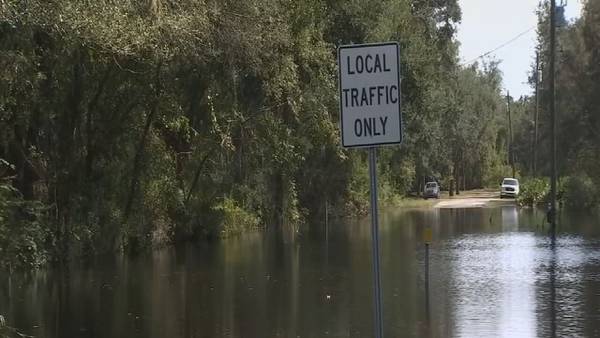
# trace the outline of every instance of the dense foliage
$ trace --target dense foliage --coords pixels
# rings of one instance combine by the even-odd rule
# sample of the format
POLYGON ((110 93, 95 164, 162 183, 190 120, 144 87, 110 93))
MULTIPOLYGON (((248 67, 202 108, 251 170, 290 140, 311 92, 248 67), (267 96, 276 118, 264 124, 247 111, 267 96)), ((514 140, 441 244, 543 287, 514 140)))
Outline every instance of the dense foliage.
POLYGON ((518 198, 518 204, 525 206, 535 206, 539 204, 548 202, 548 197, 550 189, 550 185, 549 180, 542 178, 532 178, 520 183, 520 190, 518 198))
POLYGON ((224 236, 264 226, 295 228, 301 223, 318 224, 327 209, 338 214, 364 212, 368 199, 368 181, 365 151, 345 151, 339 146, 336 59, 336 47, 343 44, 393 40, 400 42, 405 143, 400 147, 381 149, 378 159, 382 198, 389 199, 419 190, 427 177, 437 177, 451 190, 496 185, 507 173, 505 105, 500 91, 501 75, 494 61, 465 67, 458 64, 455 31, 462 15, 456 0, 379 0, 357 1, 325 0, 291 1, 275 0, 131 1, 9 0, 0 2, 0 157, 3 161, 0 230, 1 250, 22 250, 27 257, 0 254, 0 263, 7 266, 13 258, 35 265, 47 258, 60 260, 75 254, 94 254, 200 238, 224 236))
MULTIPOLYGON (((589 208, 597 204, 600 185, 600 118, 600 52, 600 3, 596 1, 585 1, 581 18, 557 28, 556 70, 557 151, 557 165, 560 183, 564 191, 564 205, 569 207, 589 208)), ((540 92, 539 97, 540 103, 535 173, 533 162, 535 97, 522 98, 516 108, 517 116, 515 142, 518 146, 515 150, 518 165, 522 173, 531 176, 550 176, 551 162, 550 142, 551 138, 550 128, 549 69, 549 3, 542 3, 539 8, 538 41, 538 50, 540 54, 540 92)), ((535 82, 536 73, 534 64, 531 79, 532 88, 535 82)))

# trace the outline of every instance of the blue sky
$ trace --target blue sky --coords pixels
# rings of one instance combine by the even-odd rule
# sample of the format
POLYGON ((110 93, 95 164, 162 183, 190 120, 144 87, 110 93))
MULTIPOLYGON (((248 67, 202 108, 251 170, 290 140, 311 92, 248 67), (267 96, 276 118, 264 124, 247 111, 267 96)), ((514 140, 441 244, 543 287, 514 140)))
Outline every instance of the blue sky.
MULTIPOLYGON (((462 10, 462 22, 459 27, 458 38, 461 44, 460 51, 461 62, 467 62, 482 54, 494 49, 523 32, 536 25, 537 20, 535 11, 539 2, 538 0, 459 0, 462 10)), ((501 61, 500 67, 504 77, 504 89, 510 91, 511 96, 518 98, 519 96, 532 94, 532 90, 527 83, 528 72, 535 59, 535 45, 536 33, 534 29, 510 44, 492 54, 497 59, 501 61)), ((569 0, 566 9, 567 20, 579 17, 582 7, 581 0, 569 0)))

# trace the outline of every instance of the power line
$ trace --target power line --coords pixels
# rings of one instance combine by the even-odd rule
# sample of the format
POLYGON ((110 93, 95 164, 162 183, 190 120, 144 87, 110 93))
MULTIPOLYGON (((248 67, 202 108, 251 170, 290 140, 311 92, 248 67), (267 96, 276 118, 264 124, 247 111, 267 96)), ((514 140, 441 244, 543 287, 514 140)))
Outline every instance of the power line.
POLYGON ((464 64, 464 65, 468 65, 474 62, 479 59, 489 55, 501 49, 514 42, 523 36, 531 31, 537 27, 533 26, 521 33, 516 36, 508 41, 493 49, 465 63, 464 64))

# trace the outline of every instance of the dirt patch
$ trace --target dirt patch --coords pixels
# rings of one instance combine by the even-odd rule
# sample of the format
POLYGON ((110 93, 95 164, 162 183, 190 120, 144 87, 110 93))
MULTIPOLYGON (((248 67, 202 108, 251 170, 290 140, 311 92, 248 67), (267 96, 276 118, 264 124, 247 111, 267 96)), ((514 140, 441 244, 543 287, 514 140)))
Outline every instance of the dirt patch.
POLYGON ((433 207, 438 208, 448 208, 452 209, 457 208, 484 208, 504 206, 512 206, 516 205, 516 201, 513 199, 500 199, 499 191, 489 190, 473 190, 471 191, 466 191, 452 197, 448 197, 441 200, 433 207))

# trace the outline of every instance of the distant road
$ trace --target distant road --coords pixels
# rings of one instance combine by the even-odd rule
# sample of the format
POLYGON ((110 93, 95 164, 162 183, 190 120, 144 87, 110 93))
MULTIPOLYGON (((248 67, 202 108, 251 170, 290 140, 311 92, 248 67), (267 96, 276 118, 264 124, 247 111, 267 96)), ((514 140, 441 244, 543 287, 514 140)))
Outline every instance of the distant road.
POLYGON ((459 208, 484 208, 504 206, 512 206, 516 205, 516 201, 513 199, 500 199, 499 191, 489 190, 472 190, 463 192, 459 195, 442 199, 433 207, 438 208, 444 208, 448 209, 459 208))

